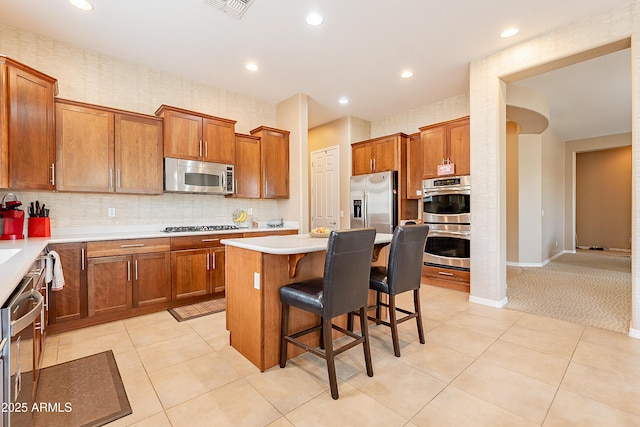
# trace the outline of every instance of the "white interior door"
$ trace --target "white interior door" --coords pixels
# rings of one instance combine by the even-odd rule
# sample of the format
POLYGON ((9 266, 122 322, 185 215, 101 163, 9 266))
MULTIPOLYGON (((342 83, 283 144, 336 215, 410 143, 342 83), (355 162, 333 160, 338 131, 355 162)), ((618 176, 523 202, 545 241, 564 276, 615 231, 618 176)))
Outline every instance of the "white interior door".
POLYGON ((311 152, 312 171, 311 188, 311 227, 314 228, 323 226, 337 230, 340 226, 340 206, 339 147, 335 146, 325 149, 311 152))

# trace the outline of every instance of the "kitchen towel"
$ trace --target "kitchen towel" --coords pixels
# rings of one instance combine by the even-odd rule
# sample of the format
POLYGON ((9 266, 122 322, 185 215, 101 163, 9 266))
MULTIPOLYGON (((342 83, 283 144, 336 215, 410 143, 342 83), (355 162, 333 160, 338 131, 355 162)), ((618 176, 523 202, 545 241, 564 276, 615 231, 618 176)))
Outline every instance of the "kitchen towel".
POLYGON ((55 251, 50 251, 46 257, 45 280, 46 283, 52 283, 51 290, 54 291, 58 291, 63 289, 65 282, 63 273, 62 268, 62 264, 60 260, 59 254, 55 251))

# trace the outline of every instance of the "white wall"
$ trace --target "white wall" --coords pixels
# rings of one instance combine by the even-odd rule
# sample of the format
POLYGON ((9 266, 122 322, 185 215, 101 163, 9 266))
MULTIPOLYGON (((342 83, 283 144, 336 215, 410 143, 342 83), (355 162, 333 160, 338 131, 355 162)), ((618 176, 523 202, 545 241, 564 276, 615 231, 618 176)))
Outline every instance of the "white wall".
POLYGON ((470 108, 469 99, 469 94, 467 93, 442 100, 413 109, 402 112, 395 115, 371 122, 371 133, 370 138, 374 138, 401 132, 408 134, 418 132, 420 127, 455 119, 469 115, 470 108))
MULTIPOLYGON (((474 220, 472 227, 471 251, 476 258, 471 267, 471 301, 494 306, 503 306, 506 302, 506 252, 504 188, 505 176, 505 86, 504 79, 522 72, 608 45, 620 46, 617 42, 630 38, 633 42, 640 30, 640 10, 638 0, 624 2, 619 6, 534 38, 494 54, 472 60, 470 69, 471 169, 474 179, 474 189, 471 202, 474 207, 474 220)), ((637 133, 633 134, 633 144, 632 235, 633 239, 632 254, 633 287, 632 296, 632 326, 630 335, 640 338, 640 285, 637 272, 640 265, 640 251, 635 244, 640 236, 640 207, 637 202, 640 192, 635 184, 640 178, 640 169, 636 166, 640 158, 640 146, 637 133)), ((631 42, 632 80, 632 105, 634 129, 640 124, 639 94, 640 74, 635 71, 640 65, 640 49, 637 44, 631 42)))
POLYGON ((519 240, 518 251, 519 255, 518 264, 522 266, 527 265, 539 265, 541 261, 542 208, 542 181, 541 177, 542 163, 541 135, 527 134, 529 135, 520 135, 518 144, 519 160, 518 158, 519 204, 518 208, 519 240))
POLYGON ((541 134, 528 134, 519 136, 518 147, 519 154, 518 161, 518 259, 510 260, 510 264, 516 264, 520 266, 542 266, 555 255, 562 252, 564 216, 564 143, 553 130, 548 129, 541 134))
POLYGON ((563 251, 564 203, 564 141, 551 129, 547 129, 542 135, 542 153, 541 158, 542 162, 541 177, 542 186, 541 205, 545 214, 542 218, 541 250, 540 259, 544 263, 563 251))
MULTIPOLYGON (((306 95, 297 94, 278 104, 277 109, 277 128, 290 131, 289 140, 289 172, 290 176, 289 189, 289 199, 278 199, 278 214, 286 220, 299 222, 301 234, 309 231, 309 205, 307 197, 309 185, 308 148, 308 100, 306 95)), ((264 218, 268 220, 273 218, 264 218)))

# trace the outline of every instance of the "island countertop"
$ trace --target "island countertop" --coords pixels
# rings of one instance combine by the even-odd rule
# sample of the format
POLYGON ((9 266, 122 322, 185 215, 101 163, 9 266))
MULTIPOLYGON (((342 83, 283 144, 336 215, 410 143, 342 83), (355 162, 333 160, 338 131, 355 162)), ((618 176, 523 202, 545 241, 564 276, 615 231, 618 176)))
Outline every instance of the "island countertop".
MULTIPOLYGON (((252 237, 228 239, 221 240, 221 244, 259 252, 278 255, 288 255, 322 251, 327 250, 328 238, 320 237, 311 237, 310 234, 299 234, 295 235, 268 236, 260 237, 252 237)), ((390 243, 392 239, 392 234, 377 233, 375 239, 375 244, 377 245, 390 243)))

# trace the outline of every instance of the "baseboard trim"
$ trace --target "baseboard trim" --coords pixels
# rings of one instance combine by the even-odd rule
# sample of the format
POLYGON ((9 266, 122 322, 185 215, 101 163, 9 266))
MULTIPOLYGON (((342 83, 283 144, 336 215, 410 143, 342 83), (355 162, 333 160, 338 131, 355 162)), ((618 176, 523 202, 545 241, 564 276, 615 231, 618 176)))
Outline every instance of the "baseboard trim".
POLYGON ((629 336, 636 339, 640 339, 640 329, 635 329, 630 327, 629 332, 629 336))
POLYGON ((562 255, 566 253, 575 253, 575 251, 572 251, 564 250, 560 252, 540 263, 525 263, 511 262, 507 262, 506 265, 512 267, 528 267, 537 268, 542 267, 546 265, 555 259, 562 255))
POLYGON ((506 297, 499 301, 491 300, 489 299, 472 296, 469 297, 469 302, 492 307, 497 308, 503 308, 508 302, 508 301, 507 297, 506 297))

